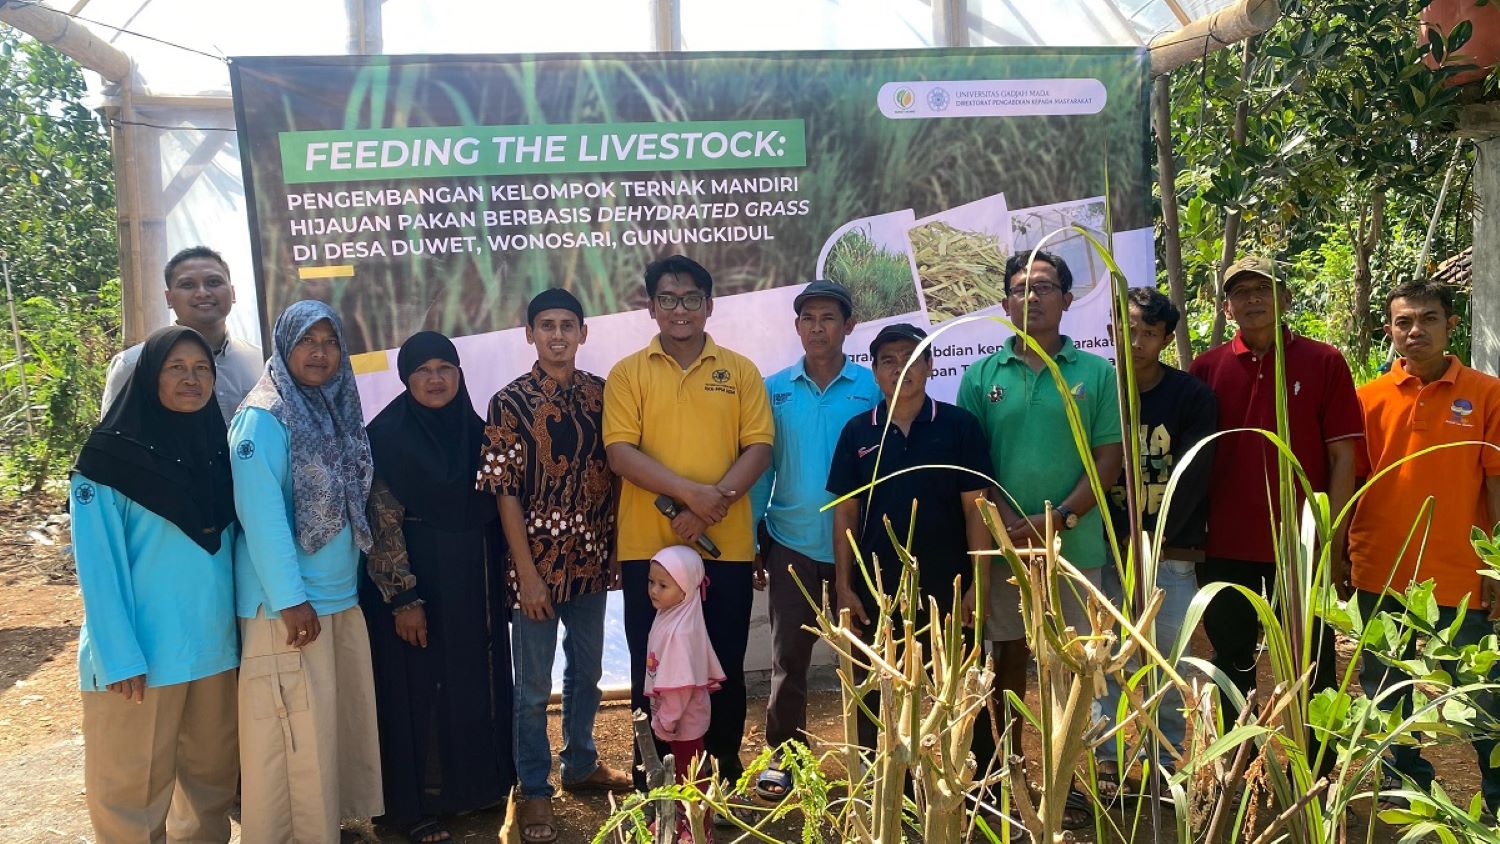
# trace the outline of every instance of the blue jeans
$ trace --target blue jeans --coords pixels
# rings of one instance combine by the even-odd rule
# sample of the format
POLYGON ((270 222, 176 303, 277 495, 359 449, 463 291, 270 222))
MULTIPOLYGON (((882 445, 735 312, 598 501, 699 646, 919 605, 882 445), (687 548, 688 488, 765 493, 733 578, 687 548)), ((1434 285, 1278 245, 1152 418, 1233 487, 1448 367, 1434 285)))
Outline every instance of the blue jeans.
MULTIPOLYGON (((1165 657, 1177 641, 1189 606, 1198 589, 1195 562, 1165 559, 1160 561, 1157 573, 1157 586, 1163 591, 1163 603, 1156 617, 1154 643, 1165 657)), ((1181 694, 1174 688, 1166 692, 1157 710, 1157 724, 1161 732, 1180 752, 1185 736, 1186 721, 1181 694)), ((1102 589, 1118 606, 1123 601, 1123 591, 1116 566, 1112 563, 1103 566, 1102 589)), ((1107 678, 1106 692, 1102 700, 1103 718, 1113 724, 1120 702, 1121 691, 1113 676, 1107 678)), ((1113 738, 1096 750, 1097 761, 1118 762, 1117 741, 1113 738)), ((1174 767, 1170 750, 1164 746, 1159 752, 1160 764, 1169 768, 1174 767)))
POLYGON ((560 754, 561 778, 564 783, 578 782, 593 774, 599 764, 592 731, 602 695, 599 686, 602 670, 604 620, 608 593, 602 591, 553 605, 555 618, 535 622, 519 612, 512 613, 511 644, 514 672, 514 743, 515 767, 524 798, 551 797, 555 791, 549 780, 552 758, 547 729, 547 707, 552 687, 552 668, 557 647, 558 623, 565 628, 562 642, 565 660, 562 700, 563 747, 560 754))
MULTIPOLYGON (((1430 790, 1435 774, 1432 763, 1422 757, 1420 747, 1394 745, 1384 764, 1414 781, 1423 791, 1430 790)), ((1497 740, 1487 737, 1473 741, 1481 776, 1481 791, 1490 811, 1500 810, 1500 772, 1490 766, 1489 759, 1497 740)), ((1405 673, 1365 653, 1360 668, 1360 684, 1367 695, 1372 697, 1386 687, 1410 679, 1405 673)), ((1456 647, 1478 643, 1485 636, 1496 632, 1495 624, 1486 618, 1486 611, 1479 609, 1476 601, 1469 608, 1452 644, 1456 647)), ((1358 590, 1357 596, 1362 617, 1368 619, 1381 609, 1399 615, 1402 607, 1391 597, 1381 600, 1375 593, 1358 590)), ((1500 696, 1493 692, 1482 692, 1475 695, 1475 703, 1493 719, 1500 719, 1500 696)), ((1399 707, 1404 717, 1412 714, 1411 688, 1407 687, 1384 701, 1391 707, 1399 707)), ((1440 607, 1436 628, 1447 628, 1456 618, 1456 607, 1440 607)), ((1419 637, 1414 635, 1407 647, 1405 658, 1412 658, 1416 653, 1419 637)), ((1439 665, 1451 674, 1455 665, 1439 660, 1439 665)), ((1492 672, 1489 682, 1495 682, 1497 672, 1492 672)))

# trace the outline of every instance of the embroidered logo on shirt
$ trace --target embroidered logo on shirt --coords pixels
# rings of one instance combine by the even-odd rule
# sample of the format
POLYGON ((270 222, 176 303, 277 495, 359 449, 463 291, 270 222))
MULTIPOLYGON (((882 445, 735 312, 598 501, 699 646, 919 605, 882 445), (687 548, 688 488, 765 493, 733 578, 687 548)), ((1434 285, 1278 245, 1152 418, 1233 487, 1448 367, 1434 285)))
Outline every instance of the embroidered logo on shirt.
POLYGON ((792 392, 788 391, 786 392, 777 392, 772 395, 772 402, 773 406, 779 406, 791 400, 792 396, 792 392))
POLYGON ((988 398, 991 403, 997 403, 1003 400, 1006 392, 1003 386, 999 385, 992 385, 988 392, 988 398))
POLYGON ((1300 395, 1301 384, 1300 381, 1294 382, 1294 387, 1293 392, 1294 396, 1300 395))
POLYGON ((878 445, 874 445, 872 446, 862 447, 858 449, 857 457, 861 459, 871 453, 879 450, 880 446, 878 445))
POLYGON ((704 383, 704 390, 710 392, 718 392, 730 395, 737 395, 737 388, 729 383, 732 377, 729 370, 721 368, 716 370, 710 374, 710 378, 713 383, 704 383))
POLYGON ((96 497, 96 490, 92 484, 85 483, 79 485, 74 492, 74 497, 80 504, 87 505, 91 503, 96 497))
POLYGON ((1080 399, 1084 397, 1085 393, 1085 386, 1083 382, 1079 382, 1072 387, 1071 392, 1072 396, 1076 399, 1080 399))
POLYGON ((254 443, 247 439, 242 441, 235 447, 235 452, 238 458, 242 459, 249 459, 254 455, 255 449, 254 443))
POLYGON ((1454 401, 1450 407, 1451 415, 1446 423, 1466 427, 1473 427, 1472 423, 1467 419, 1473 412, 1473 406, 1471 400, 1460 398, 1454 401))
POLYGON ((654 652, 648 652, 646 663, 646 670, 648 675, 655 676, 659 667, 659 660, 654 652))

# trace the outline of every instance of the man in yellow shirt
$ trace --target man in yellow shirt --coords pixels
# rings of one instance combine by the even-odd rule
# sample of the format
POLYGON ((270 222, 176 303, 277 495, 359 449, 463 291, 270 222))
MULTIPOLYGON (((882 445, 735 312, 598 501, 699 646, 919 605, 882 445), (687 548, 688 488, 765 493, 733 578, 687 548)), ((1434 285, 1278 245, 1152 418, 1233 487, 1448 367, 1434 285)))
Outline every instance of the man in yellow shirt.
MULTIPOLYGON (((618 513, 618 557, 621 562, 625 630, 631 658, 632 708, 648 710, 644 693, 647 640, 655 614, 646 592, 650 558, 664 547, 680 544, 696 545, 705 557, 704 614, 708 636, 727 678, 711 697, 712 714, 704 745, 724 780, 734 784, 744 770, 738 755, 745 725, 746 699, 743 668, 752 599, 752 564, 755 547, 748 492, 770 462, 774 423, 760 372, 748 358, 717 345, 704 329, 713 310, 712 277, 706 269, 686 256, 675 255, 650 264, 644 272, 649 311, 660 331, 644 349, 621 360, 607 377, 604 398, 604 441, 610 466, 623 480, 618 513), (675 506, 676 515, 669 519, 656 506, 663 495, 675 506)), ((644 791, 643 773, 634 767, 635 786, 644 791)))

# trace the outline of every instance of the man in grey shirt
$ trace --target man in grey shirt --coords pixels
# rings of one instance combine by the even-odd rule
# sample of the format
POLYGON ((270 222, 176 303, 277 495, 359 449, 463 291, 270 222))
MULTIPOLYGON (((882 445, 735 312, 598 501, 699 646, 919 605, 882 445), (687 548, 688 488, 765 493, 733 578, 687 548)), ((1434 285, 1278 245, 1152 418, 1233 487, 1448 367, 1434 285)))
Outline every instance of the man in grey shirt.
MULTIPOLYGON (((264 369, 264 359, 258 347, 229 336, 225 322, 235 300, 228 266, 217 251, 202 245, 187 248, 175 254, 165 265, 166 301, 176 316, 177 324, 195 329, 204 336, 213 350, 216 368, 215 395, 226 421, 231 419, 244 397, 259 379, 264 369)), ((101 406, 101 418, 124 386, 140 355, 143 344, 136 344, 115 355, 109 363, 101 406)))

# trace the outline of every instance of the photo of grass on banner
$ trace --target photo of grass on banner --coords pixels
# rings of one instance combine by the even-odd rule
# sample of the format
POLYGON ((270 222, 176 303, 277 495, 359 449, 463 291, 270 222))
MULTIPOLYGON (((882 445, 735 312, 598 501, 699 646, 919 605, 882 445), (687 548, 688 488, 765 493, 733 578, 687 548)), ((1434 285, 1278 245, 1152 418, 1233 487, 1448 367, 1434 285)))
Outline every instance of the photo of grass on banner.
MULTIPOLYGON (((790 303, 805 282, 821 274, 852 288, 862 322, 845 349, 858 360, 878 327, 897 320, 931 327, 968 313, 1000 313, 1003 262, 1058 228, 1077 224, 1102 234, 1109 202, 1115 255, 1133 286, 1154 280, 1147 142, 1147 77, 1144 51, 1117 49, 959 49, 861 52, 240 58, 231 65, 263 326, 298 298, 329 301, 343 316, 367 413, 377 409, 400 389, 392 363, 396 346, 416 330, 435 329, 455 338, 478 403, 535 359, 521 329, 528 298, 550 285, 570 288, 586 306, 591 330, 579 364, 599 374, 654 335, 640 278, 646 262, 678 251, 701 261, 716 278, 709 333, 771 373, 800 355, 790 303)), ((1047 242, 1074 268, 1076 299, 1062 327, 1079 345, 1110 357, 1108 272, 1082 236, 1070 231, 1047 242)), ((936 340, 933 395, 951 400, 964 366, 998 346, 1009 332, 988 321, 959 326, 936 340)))

